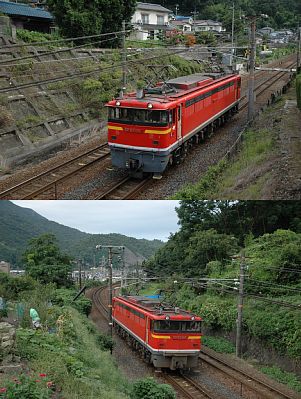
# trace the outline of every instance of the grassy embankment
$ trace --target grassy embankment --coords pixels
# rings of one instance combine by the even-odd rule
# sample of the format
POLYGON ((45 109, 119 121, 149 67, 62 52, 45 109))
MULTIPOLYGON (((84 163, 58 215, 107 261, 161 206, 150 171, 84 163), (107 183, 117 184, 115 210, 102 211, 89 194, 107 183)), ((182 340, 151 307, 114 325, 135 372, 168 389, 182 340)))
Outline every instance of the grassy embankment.
POLYGON ((294 110, 290 110, 291 114, 283 113, 285 100, 296 100, 294 84, 293 87, 288 93, 267 109, 256 119, 253 125, 243 135, 243 139, 238 152, 228 160, 224 159, 217 164, 209 168, 206 174, 195 185, 189 184, 172 197, 175 199, 236 199, 249 200, 261 198, 268 199, 271 194, 271 189, 274 189, 275 180, 281 171, 279 170, 279 160, 282 151, 279 146, 279 133, 278 124, 281 128, 286 122, 288 127, 292 124, 291 128, 292 132, 296 130, 296 115, 291 116, 294 110))
MULTIPOLYGON (((153 392, 154 398, 175 399, 175 393, 168 385, 160 384, 150 378, 133 382, 129 381, 120 373, 109 351, 113 344, 109 337, 99 332, 87 316, 91 308, 91 301, 85 298, 80 298, 77 302, 72 302, 75 292, 70 289, 63 289, 57 290, 52 286, 45 286, 37 285, 31 280, 17 278, 17 282, 22 289, 18 295, 18 303, 22 303, 23 315, 21 325, 17 330, 17 336, 16 355, 22 359, 24 372, 0 378, 0 398, 5 399, 9 397, 49 399, 80 399, 84 398, 97 399, 150 399, 144 391, 153 392), (28 312, 31 307, 35 307, 38 311, 41 318, 42 330, 32 330, 28 312), (36 287, 32 291, 31 283, 36 287)), ((17 296, 12 296, 10 302, 11 311, 15 308, 17 296)), ((7 287, 15 281, 6 281, 7 287)))

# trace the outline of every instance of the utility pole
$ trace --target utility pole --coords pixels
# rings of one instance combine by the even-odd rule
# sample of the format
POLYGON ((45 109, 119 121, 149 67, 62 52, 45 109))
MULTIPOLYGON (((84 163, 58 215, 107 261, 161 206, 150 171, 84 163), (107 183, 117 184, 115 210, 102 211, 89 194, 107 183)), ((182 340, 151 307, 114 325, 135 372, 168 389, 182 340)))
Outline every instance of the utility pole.
POLYGON ((230 66, 233 67, 233 63, 234 49, 234 37, 235 19, 235 4, 233 0, 232 12, 233 10, 232 17, 232 25, 231 42, 231 51, 230 66))
POLYGON ((123 246, 122 259, 122 263, 121 278, 121 289, 124 288, 124 283, 125 267, 125 249, 123 246))
POLYGON ((179 4, 177 4, 175 6, 176 16, 177 18, 179 8, 179 4))
POLYGON ((249 70, 249 86, 248 91, 249 95, 248 102, 248 120, 249 122, 253 120, 254 116, 255 93, 255 72, 256 50, 256 16, 252 17, 251 18, 251 46, 249 70))
POLYGON ((244 293, 245 263, 245 255, 243 250, 240 257, 240 279, 239 290, 238 305, 237 312, 238 310, 237 320, 236 341, 236 355, 237 357, 241 357, 241 335, 242 331, 243 309, 244 293))
MULTIPOLYGON (((113 249, 124 250, 123 246, 100 245, 99 245, 96 245, 96 249, 108 248, 108 258, 109 278, 109 301, 108 305, 109 311, 108 310, 109 318, 109 325, 110 337, 113 338, 113 319, 112 315, 113 295, 113 253, 114 255, 113 249)), ((111 355, 112 353, 112 347, 111 349, 111 355)))
POLYGON ((301 73, 301 28, 299 25, 298 27, 298 42, 297 59, 297 75, 300 71, 301 73))
POLYGON ((108 306, 109 310, 109 321, 110 333, 111 339, 113 336, 113 327, 112 312, 113 292, 113 280, 112 282, 113 277, 113 273, 112 256, 112 247, 108 247, 109 251, 108 259, 109 275, 109 302, 108 306))
POLYGON ((123 92, 126 90, 127 82, 127 61, 126 42, 126 23, 124 19, 122 22, 122 65, 122 90, 123 92))
POLYGON ((82 274, 81 276, 82 270, 82 260, 80 259, 78 260, 79 272, 79 285, 81 291, 82 288, 82 274))

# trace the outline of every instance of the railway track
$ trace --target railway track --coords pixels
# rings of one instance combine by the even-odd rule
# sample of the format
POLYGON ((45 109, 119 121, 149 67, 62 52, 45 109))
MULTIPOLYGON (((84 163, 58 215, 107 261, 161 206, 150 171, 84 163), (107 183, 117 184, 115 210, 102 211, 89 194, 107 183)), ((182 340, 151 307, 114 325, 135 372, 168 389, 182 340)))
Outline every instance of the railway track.
MULTIPOLYGON (((240 397, 249 397, 250 390, 253 394, 256 394, 256 398, 271 399, 299 399, 296 393, 291 395, 283 391, 276 386, 269 383, 251 374, 246 371, 227 362, 218 355, 204 347, 203 348, 200 354, 200 361, 207 364, 220 372, 228 378, 232 379, 240 390, 240 397)), ((163 378, 187 399, 223 399, 223 397, 214 392, 202 384, 194 380, 190 376, 183 374, 173 374, 165 372, 161 374, 163 378)), ((108 309, 104 298, 106 286, 93 289, 92 294, 92 300, 99 311, 107 320, 108 314, 108 309)), ((115 287, 119 285, 116 283, 115 287)))
MULTIPOLYGON (((260 82, 255 88, 255 90, 257 97, 263 94, 277 82, 282 79, 282 78, 288 74, 287 72, 279 72, 271 76, 263 82, 260 82)), ((241 99, 240 111, 244 110, 248 105, 248 102, 247 95, 243 95, 241 99)), ((296 64, 296 62, 294 62, 284 67, 290 68, 294 67, 296 64)), ((266 72, 269 74, 272 72, 266 72)))
POLYGON ((58 191, 59 185, 83 170, 93 165, 110 157, 110 151, 107 143, 104 144, 99 145, 88 151, 87 151, 72 159, 64 162, 14 186, 4 191, 0 192, 0 199, 36 199, 38 198, 43 199, 46 194, 48 199, 58 199, 58 191))
POLYGON ((205 387, 199 383, 198 383, 189 377, 184 375, 173 375, 164 373, 164 378, 169 384, 173 386, 184 396, 188 399, 218 399, 216 393, 210 391, 205 387))
MULTIPOLYGON (((217 399, 217 397, 207 389, 190 378, 190 377, 182 375, 173 375, 165 373, 163 375, 165 380, 170 384, 176 388, 179 392, 188 399, 217 399)), ((99 288, 95 288, 92 292, 92 299, 96 307, 106 320, 108 316, 108 311, 107 307, 103 302, 103 297, 106 287, 101 287, 99 288)))
MULTIPOLYGON (((64 162, 59 165, 49 169, 0 193, 0 199, 58 199, 59 195, 58 191, 60 186, 69 179, 75 176, 76 174, 85 170, 92 165, 109 158, 110 156, 108 144, 98 145, 98 146, 68 161, 64 162)), ((153 181, 151 177, 141 180, 126 177, 100 194, 91 194, 85 199, 105 200, 126 200, 133 199, 153 181)), ((255 78, 257 81, 259 77, 269 75, 268 79, 260 82, 255 89, 258 98, 260 96, 274 84, 285 76, 287 72, 281 72, 271 75, 271 72, 260 72, 255 78)), ((248 104, 247 96, 242 96, 242 102, 240 107, 240 111, 244 110, 248 104)), ((288 68, 293 67, 296 63, 291 61, 292 55, 282 66, 288 68)))
POLYGON ((153 181, 152 176, 147 177, 142 180, 135 179, 128 176, 114 185, 114 186, 109 188, 108 190, 92 199, 101 200, 126 200, 133 199, 139 192, 153 181))
POLYGON ((210 352, 203 347, 200 356, 200 361, 205 363, 216 369, 222 373, 233 379, 240 384, 240 395, 243 396, 244 386, 246 390, 250 390, 254 392, 261 397, 265 399, 297 399, 297 395, 290 395, 282 391, 275 386, 268 383, 254 376, 238 367, 232 365, 227 362, 211 352, 210 352))

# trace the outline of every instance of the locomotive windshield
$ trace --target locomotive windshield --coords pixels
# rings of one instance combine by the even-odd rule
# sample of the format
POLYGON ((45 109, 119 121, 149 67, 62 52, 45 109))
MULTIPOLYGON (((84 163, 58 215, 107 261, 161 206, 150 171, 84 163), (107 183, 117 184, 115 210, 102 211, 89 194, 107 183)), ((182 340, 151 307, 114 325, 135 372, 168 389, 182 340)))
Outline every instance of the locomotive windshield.
POLYGON ((145 109, 123 108, 113 107, 109 107, 109 122, 116 122, 128 124, 146 125, 165 126, 169 123, 169 113, 168 111, 145 109))
POLYGON ((201 322, 199 321, 183 321, 163 320, 157 321, 159 320, 153 322, 153 331, 156 332, 201 332, 201 322))

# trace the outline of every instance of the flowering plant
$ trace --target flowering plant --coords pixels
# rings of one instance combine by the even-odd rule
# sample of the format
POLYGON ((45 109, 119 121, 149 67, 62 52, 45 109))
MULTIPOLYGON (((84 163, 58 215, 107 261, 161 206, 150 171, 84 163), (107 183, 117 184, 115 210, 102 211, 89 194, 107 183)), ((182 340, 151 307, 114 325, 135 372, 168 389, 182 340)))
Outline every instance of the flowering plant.
POLYGON ((53 381, 47 381, 46 374, 42 373, 38 375, 38 379, 35 377, 31 377, 23 374, 16 378, 7 382, 4 387, 0 387, 0 399, 38 399, 50 399, 54 385, 53 381))

